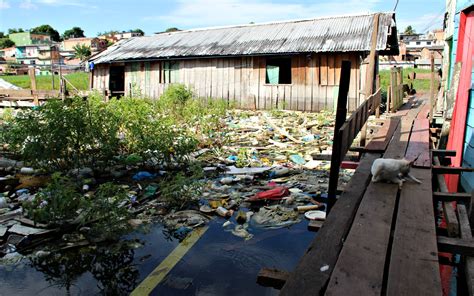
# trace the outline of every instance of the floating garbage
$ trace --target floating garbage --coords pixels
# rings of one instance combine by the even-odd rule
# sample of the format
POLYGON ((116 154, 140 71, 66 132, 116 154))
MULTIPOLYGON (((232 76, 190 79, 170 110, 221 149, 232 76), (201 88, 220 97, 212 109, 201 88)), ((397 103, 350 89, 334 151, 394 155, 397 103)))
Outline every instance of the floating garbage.
POLYGON ((251 235, 243 225, 236 225, 234 229, 230 232, 235 236, 240 237, 246 239, 244 240, 249 240, 254 237, 252 233, 251 235))
POLYGON ((158 175, 145 171, 139 171, 141 172, 137 172, 132 178, 133 180, 138 181, 149 179, 152 179, 156 177, 158 175))
POLYGON ((304 165, 306 162, 303 157, 302 157, 299 155, 295 154, 290 156, 290 160, 294 163, 300 165, 304 165))
POLYGON ((305 217, 310 220, 325 220, 326 218, 326 212, 318 210, 311 210, 313 211, 308 211, 305 213, 305 217))
POLYGON ((1 196, 0 197, 0 209, 3 208, 7 208, 8 206, 7 202, 5 197, 1 196))
POLYGON ((219 206, 218 208, 217 206, 216 213, 219 215, 223 217, 231 217, 232 215, 232 214, 231 210, 229 210, 221 206, 219 206))
POLYGON ((290 190, 286 187, 279 186, 269 190, 261 192, 258 193, 254 196, 246 200, 253 202, 251 201, 270 200, 280 200, 284 197, 290 195, 290 190))
POLYGON ((302 141, 307 142, 311 142, 315 140, 315 139, 314 135, 310 134, 312 135, 309 135, 302 137, 302 141))
POLYGON ((20 169, 20 173, 26 175, 31 175, 35 173, 35 170, 33 168, 29 167, 23 167, 20 169))
POLYGON ((262 227, 272 229, 276 229, 290 226, 297 223, 301 221, 298 217, 298 213, 291 208, 283 207, 279 205, 275 205, 273 206, 267 206, 260 208, 258 212, 253 215, 251 220, 252 224, 258 227, 262 227))
POLYGON ((270 173, 270 177, 273 178, 278 177, 282 177, 288 175, 290 171, 288 168, 280 166, 273 169, 272 170, 270 173))

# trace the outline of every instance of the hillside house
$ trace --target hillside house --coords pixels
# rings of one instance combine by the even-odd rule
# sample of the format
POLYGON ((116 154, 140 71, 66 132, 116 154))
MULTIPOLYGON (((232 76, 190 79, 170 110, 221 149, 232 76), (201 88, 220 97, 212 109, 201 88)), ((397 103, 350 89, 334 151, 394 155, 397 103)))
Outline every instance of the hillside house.
POLYGON ((93 71, 91 85, 93 89, 100 90, 115 96, 126 94, 137 95, 134 91, 139 90, 142 95, 157 99, 171 83, 182 83, 190 87, 198 97, 213 98, 221 98, 234 102, 238 108, 246 108, 269 109, 279 107, 295 110, 314 111, 325 109, 334 109, 337 96, 342 60, 352 61, 351 79, 348 102, 349 110, 354 110, 364 98, 363 93, 367 65, 364 61, 370 51, 375 15, 379 18, 376 47, 377 54, 398 54, 398 46, 394 13, 381 13, 351 16, 327 17, 314 19, 191 30, 157 34, 152 36, 130 38, 119 42, 91 59, 93 71))
POLYGON ((38 34, 27 32, 21 32, 19 33, 13 33, 8 35, 9 39, 13 41, 13 43, 14 41, 16 46, 26 46, 30 45, 47 44, 51 44, 51 39, 50 35, 46 34, 38 34))

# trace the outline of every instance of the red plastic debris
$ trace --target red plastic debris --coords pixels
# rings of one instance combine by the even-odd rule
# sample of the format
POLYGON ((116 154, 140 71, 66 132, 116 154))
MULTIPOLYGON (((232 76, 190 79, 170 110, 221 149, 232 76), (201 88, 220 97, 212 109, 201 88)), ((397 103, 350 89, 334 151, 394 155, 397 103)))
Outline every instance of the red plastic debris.
POLYGON ((269 190, 257 193, 253 197, 249 198, 249 201, 270 200, 279 200, 286 196, 290 195, 289 189, 286 187, 280 186, 269 190))

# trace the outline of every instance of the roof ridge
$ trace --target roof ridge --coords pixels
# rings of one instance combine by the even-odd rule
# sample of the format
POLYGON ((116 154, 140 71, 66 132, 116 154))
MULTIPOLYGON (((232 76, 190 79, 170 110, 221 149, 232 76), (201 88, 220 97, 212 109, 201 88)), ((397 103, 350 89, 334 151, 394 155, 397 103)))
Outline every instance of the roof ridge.
POLYGON ((374 15, 378 13, 383 14, 392 14, 396 12, 390 11, 385 12, 370 12, 363 14, 356 14, 334 15, 323 16, 312 18, 294 19, 279 21, 273 21, 249 24, 230 25, 222 26, 213 26, 209 27, 195 28, 183 30, 170 32, 158 32, 153 35, 145 37, 152 37, 155 35, 161 35, 168 34, 170 35, 175 34, 179 34, 191 32, 197 32, 201 31, 214 30, 236 28, 253 27, 269 25, 275 24, 295 23, 312 21, 319 20, 339 18, 358 17, 362 17, 367 16, 374 15))

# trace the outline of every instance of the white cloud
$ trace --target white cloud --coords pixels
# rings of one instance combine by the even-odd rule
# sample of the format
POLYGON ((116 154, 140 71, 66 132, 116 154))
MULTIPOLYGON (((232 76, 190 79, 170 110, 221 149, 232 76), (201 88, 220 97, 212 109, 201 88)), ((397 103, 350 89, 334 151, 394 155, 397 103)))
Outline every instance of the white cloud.
POLYGON ((0 0, 0 10, 3 9, 7 9, 11 7, 9 3, 5 0, 0 0))
POLYGON ((19 8, 24 9, 30 10, 39 8, 33 3, 32 2, 31 0, 25 0, 20 3, 19 8))
POLYGON ((97 6, 90 4, 84 3, 88 1, 70 0, 38 0, 38 3, 53 6, 71 6, 84 8, 93 9, 97 8, 97 6))
POLYGON ((166 15, 148 16, 143 18, 142 21, 153 22, 165 22, 169 27, 173 26, 187 28, 224 25, 245 24, 251 22, 263 22, 294 19, 311 18, 322 16, 339 15, 343 12, 349 12, 352 14, 373 12, 376 4, 381 0, 348 0, 343 3, 333 3, 329 1, 309 4, 300 2, 274 3, 268 0, 223 0, 219 1, 213 0, 197 0, 193 1, 179 0, 176 8, 166 15))

